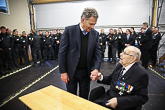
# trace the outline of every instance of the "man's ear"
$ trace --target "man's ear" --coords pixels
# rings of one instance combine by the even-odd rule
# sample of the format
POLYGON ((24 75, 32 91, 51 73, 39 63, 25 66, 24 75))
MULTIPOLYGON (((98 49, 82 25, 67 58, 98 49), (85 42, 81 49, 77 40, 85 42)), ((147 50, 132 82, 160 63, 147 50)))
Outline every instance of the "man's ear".
POLYGON ((84 23, 85 19, 83 16, 81 19, 81 23, 84 23))
POLYGON ((134 63, 136 61, 136 57, 133 57, 131 62, 134 63))

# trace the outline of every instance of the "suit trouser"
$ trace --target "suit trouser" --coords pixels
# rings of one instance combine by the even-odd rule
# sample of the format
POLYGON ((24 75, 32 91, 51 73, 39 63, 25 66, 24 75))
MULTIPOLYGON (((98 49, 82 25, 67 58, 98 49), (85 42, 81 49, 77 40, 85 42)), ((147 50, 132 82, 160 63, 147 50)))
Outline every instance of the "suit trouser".
POLYGON ((75 75, 74 73, 73 79, 72 77, 68 83, 67 85, 66 83, 67 91, 73 94, 77 95, 77 87, 79 83, 79 96, 85 99, 89 99, 88 98, 90 87, 90 76, 89 78, 87 70, 76 70, 75 75))
POLYGON ((2 65, 3 64, 2 61, 2 50, 0 50, 0 75, 3 68, 2 65))
POLYGON ((6 68, 6 63, 8 66, 8 68, 12 68, 12 50, 7 49, 3 49, 2 54, 3 52, 2 58, 3 62, 2 60, 3 64, 3 68, 6 68))
POLYGON ((20 64, 24 63, 22 61, 22 48, 20 47, 15 47, 15 62, 14 60, 15 64, 18 64, 18 57, 20 61, 20 64))
POLYGON ((101 52, 102 58, 104 58, 105 48, 106 50, 106 45, 102 45, 101 48, 101 50, 102 54, 101 52))
POLYGON ((39 47, 37 48, 32 48, 32 58, 34 62, 34 64, 37 64, 37 55, 41 64, 41 58, 42 60, 41 55, 41 48, 39 47))
POLYGON ((124 49, 122 45, 119 45, 118 52, 118 56, 120 59, 120 54, 124 49))
POLYGON ((157 49, 151 49, 150 52, 152 63, 154 67, 156 65, 157 57, 157 49))
POLYGON ((112 55, 113 61, 117 62, 116 61, 116 56, 117 48, 113 47, 112 48, 112 55))
POLYGON ((55 51, 55 58, 58 59, 59 48, 59 44, 56 44, 55 51))
POLYGON ((22 49, 23 53, 23 57, 25 61, 25 63, 28 63, 29 61, 28 55, 28 51, 27 47, 22 49))
POLYGON ((142 57, 141 55, 142 59, 142 66, 146 68, 148 68, 149 58, 150 58, 149 55, 149 49, 142 49, 142 57))
POLYGON ((44 60, 49 59, 47 60, 51 60, 53 57, 53 51, 52 47, 48 47, 48 46, 44 48, 44 60))
POLYGON ((112 46, 109 45, 108 48, 108 57, 109 59, 112 58, 112 46))

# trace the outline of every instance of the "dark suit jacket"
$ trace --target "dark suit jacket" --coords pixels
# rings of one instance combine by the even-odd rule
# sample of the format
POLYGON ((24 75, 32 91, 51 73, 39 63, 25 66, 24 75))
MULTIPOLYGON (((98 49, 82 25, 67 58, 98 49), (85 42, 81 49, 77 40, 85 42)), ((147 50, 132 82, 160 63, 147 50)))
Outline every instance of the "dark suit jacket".
POLYGON ((159 43, 159 42, 161 39, 161 34, 159 33, 153 38, 152 39, 152 49, 156 51, 157 51, 159 43))
POLYGON ((117 84, 118 79, 121 69, 122 69, 122 65, 120 64, 117 65, 112 74, 108 75, 110 76, 105 76, 103 77, 103 81, 97 81, 100 83, 106 84, 110 85, 110 90, 108 90, 107 95, 104 96, 108 98, 102 98, 104 101, 104 99, 108 100, 114 97, 118 97, 117 98, 118 105, 116 110, 133 110, 137 107, 142 105, 148 101, 148 82, 149 78, 146 70, 142 67, 140 63, 136 63, 122 76, 121 80, 122 79, 121 81, 134 87, 131 93, 129 94, 126 92, 123 93, 123 95, 119 95, 119 89, 118 91, 115 87, 117 84))
POLYGON ((152 31, 149 27, 146 32, 145 32, 141 38, 141 44, 142 44, 141 48, 144 49, 151 49, 152 45, 152 31))
MULTIPOLYGON (((59 53, 59 69, 60 73, 68 73, 70 79, 72 78, 75 72, 79 61, 80 55, 81 38, 80 37, 80 24, 76 25, 74 25, 72 26, 66 27, 64 32, 61 38, 59 53)), ((87 60, 88 75, 90 76, 91 72, 91 70, 96 69, 100 70, 101 60, 101 50, 99 44, 99 33, 96 31, 92 29, 89 33, 88 45, 87 60)))
POLYGON ((124 45, 127 44, 133 45, 134 41, 134 37, 130 34, 129 40, 127 40, 127 35, 125 33, 125 36, 123 38, 124 45))

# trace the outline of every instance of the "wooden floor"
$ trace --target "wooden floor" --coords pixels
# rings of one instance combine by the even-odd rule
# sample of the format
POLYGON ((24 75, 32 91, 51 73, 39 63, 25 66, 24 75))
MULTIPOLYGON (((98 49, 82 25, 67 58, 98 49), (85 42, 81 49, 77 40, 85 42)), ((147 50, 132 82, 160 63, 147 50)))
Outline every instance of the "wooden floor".
MULTIPOLYGON (((24 105, 18 98, 19 97, 32 92, 50 85, 53 85, 64 90, 66 90, 65 84, 61 81, 60 76, 58 69, 58 61, 48 61, 43 64, 43 65, 35 67, 31 66, 23 70, 18 71, 15 73, 9 76, 4 77, 0 76, 0 110, 23 110, 25 106, 24 105)), ((149 100, 144 106, 145 110, 165 110, 165 105, 164 107, 165 101, 165 80, 150 70, 148 70, 150 80, 149 81, 149 100)), ((102 62, 101 72, 106 75, 111 74, 115 66, 115 64, 111 64, 110 62, 106 61, 107 62, 102 62)), ((95 88, 97 86, 101 86, 95 82, 91 82, 91 89, 95 88)), ((26 65, 23 66, 19 68, 22 68, 28 66, 26 65)), ((110 88, 108 87, 110 86, 105 86, 106 89, 110 88)))

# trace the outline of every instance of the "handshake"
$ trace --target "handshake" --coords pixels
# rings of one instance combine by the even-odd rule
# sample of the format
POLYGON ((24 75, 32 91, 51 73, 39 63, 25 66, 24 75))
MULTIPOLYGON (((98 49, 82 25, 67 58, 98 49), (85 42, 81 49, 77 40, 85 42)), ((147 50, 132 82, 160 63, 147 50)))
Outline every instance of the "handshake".
POLYGON ((95 70, 92 71, 90 77, 92 81, 95 81, 101 79, 101 75, 103 74, 99 73, 99 71, 95 69, 95 70))

